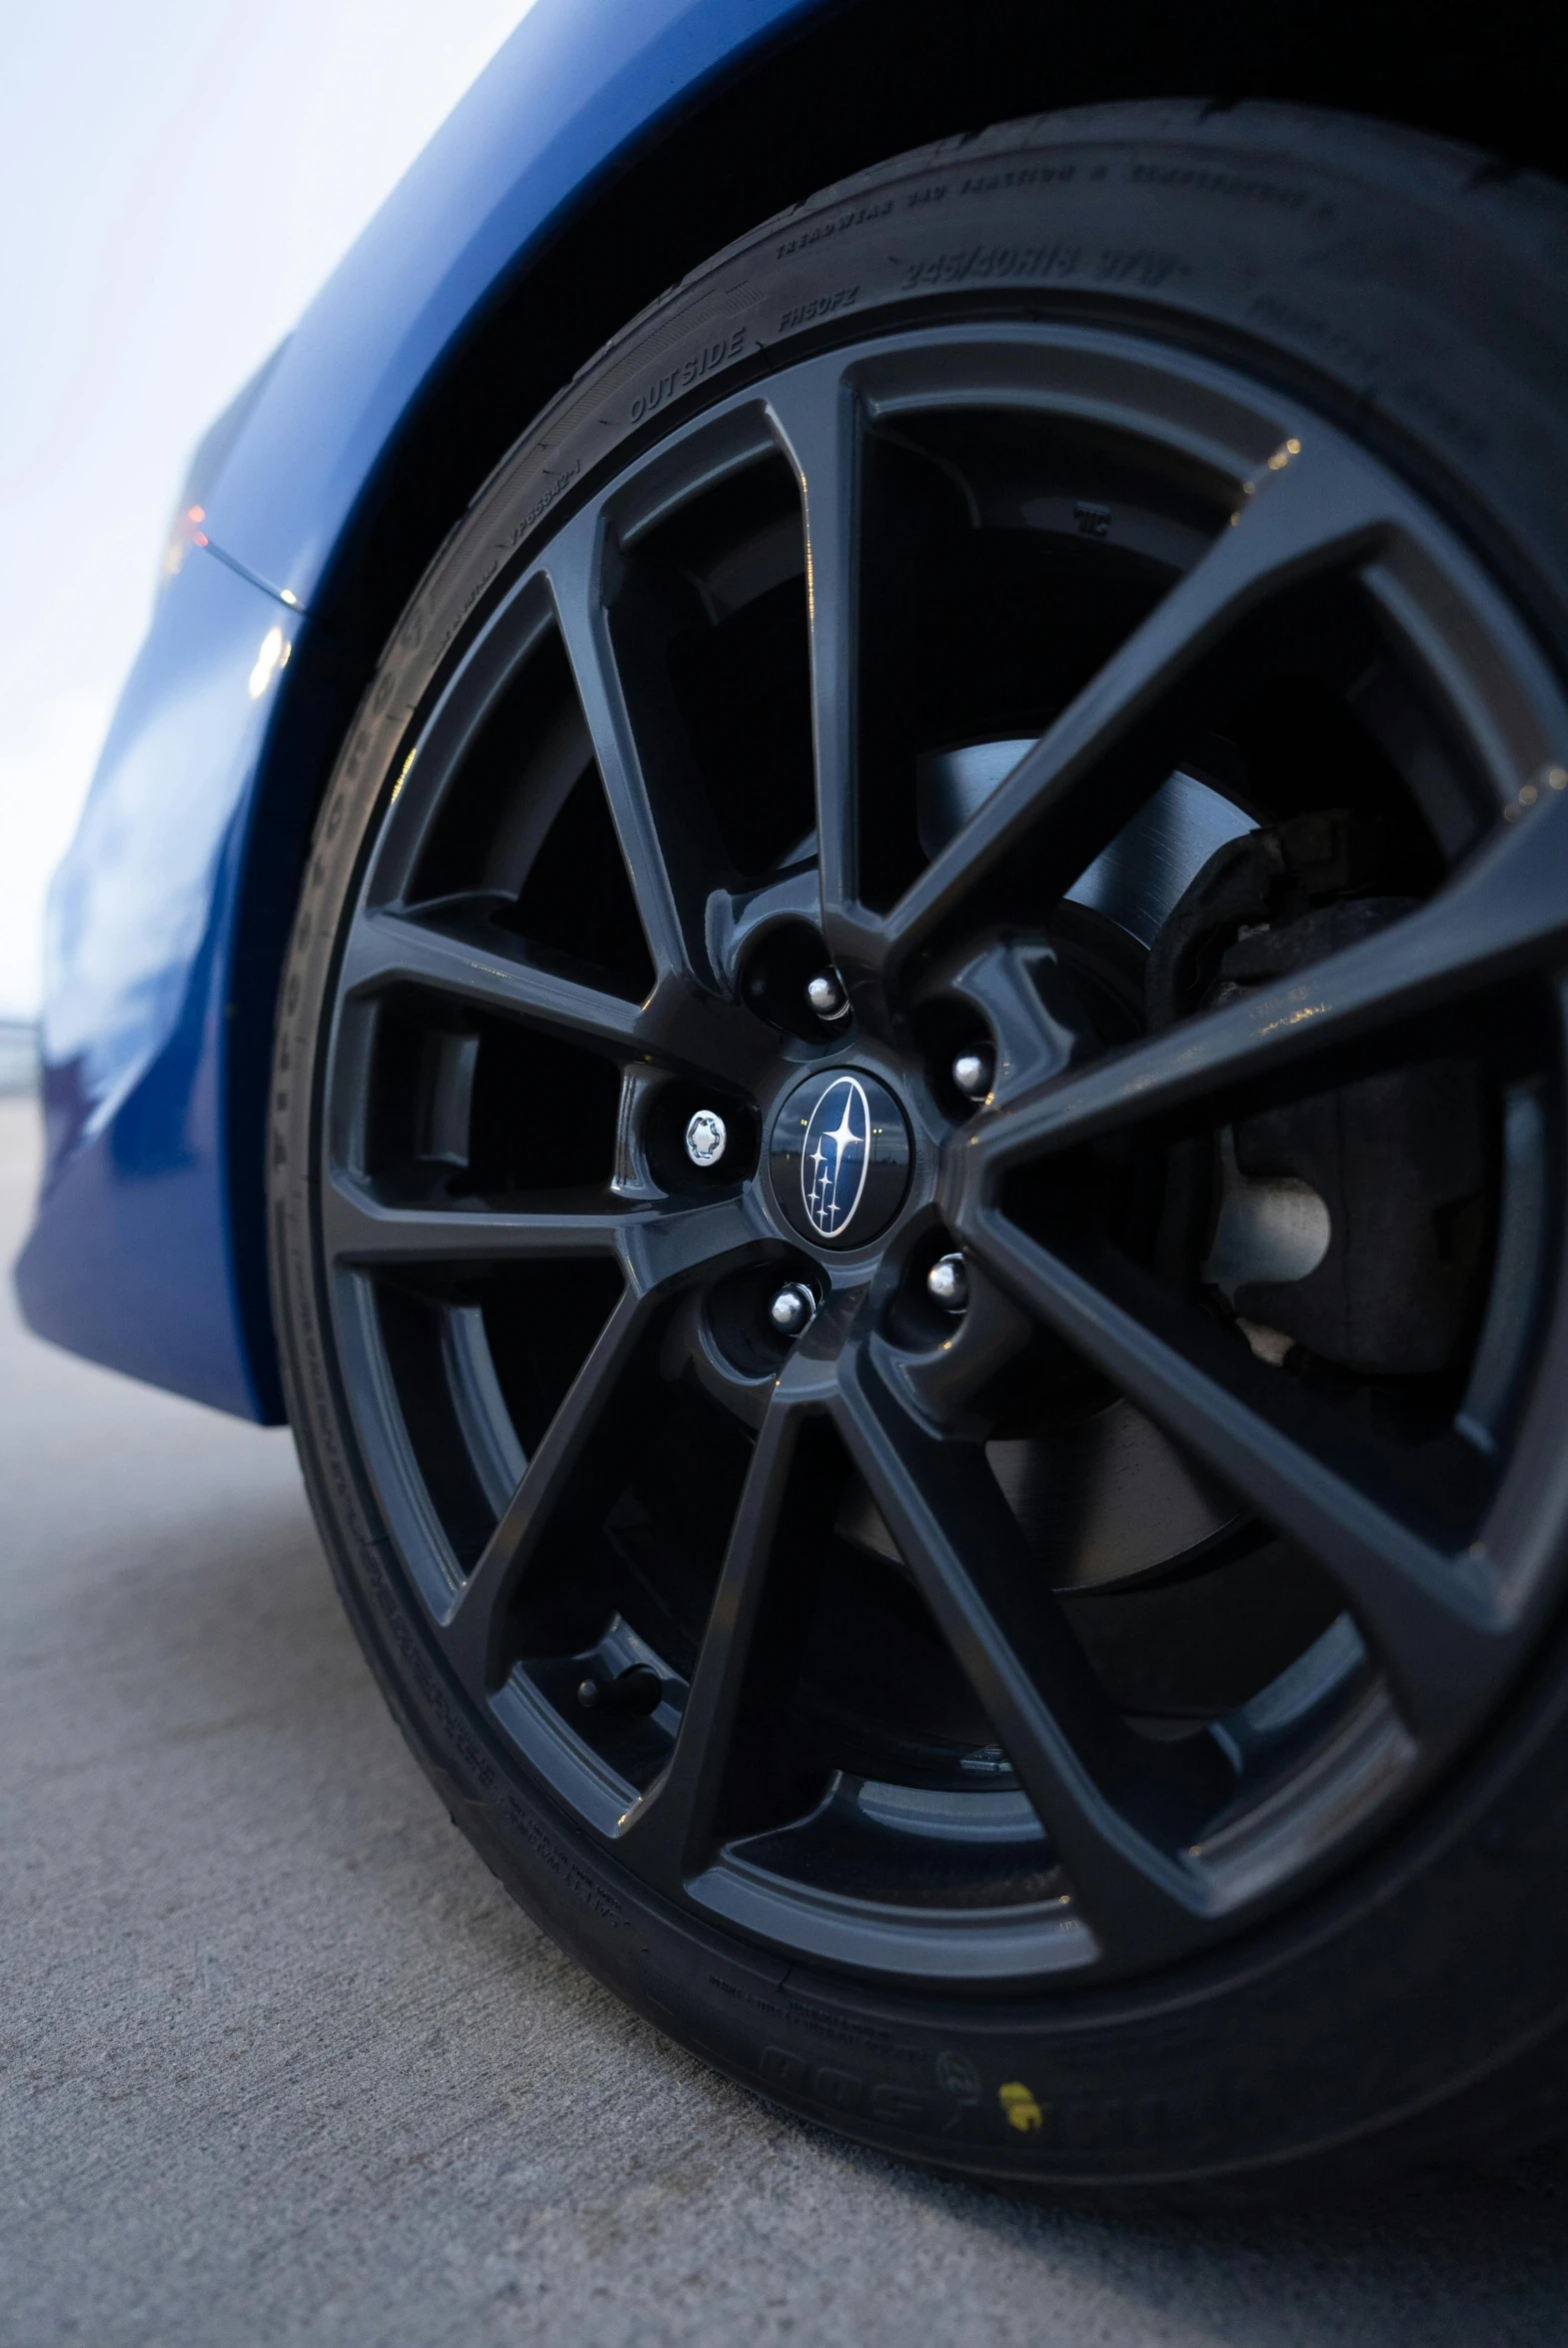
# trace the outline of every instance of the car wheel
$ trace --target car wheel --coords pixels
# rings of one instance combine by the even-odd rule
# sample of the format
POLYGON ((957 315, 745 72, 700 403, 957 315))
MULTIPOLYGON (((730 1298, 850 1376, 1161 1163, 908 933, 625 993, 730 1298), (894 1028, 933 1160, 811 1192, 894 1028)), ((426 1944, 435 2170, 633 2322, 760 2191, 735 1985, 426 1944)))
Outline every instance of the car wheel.
POLYGON ((535 422, 448 540, 394 638, 327 792, 283 985, 270 1169, 276 1317, 300 1456, 350 1614, 411 1741, 463 1827, 526 1906, 639 2010, 740 2081, 844 2133, 956 2172, 1104 2192, 1295 2186, 1525 2141, 1556 2124, 1568 1939, 1563 975, 1568 956, 1568 477, 1562 469, 1565 198, 1434 141, 1289 109, 1143 105, 1039 119, 888 163, 767 225, 648 310, 535 422))

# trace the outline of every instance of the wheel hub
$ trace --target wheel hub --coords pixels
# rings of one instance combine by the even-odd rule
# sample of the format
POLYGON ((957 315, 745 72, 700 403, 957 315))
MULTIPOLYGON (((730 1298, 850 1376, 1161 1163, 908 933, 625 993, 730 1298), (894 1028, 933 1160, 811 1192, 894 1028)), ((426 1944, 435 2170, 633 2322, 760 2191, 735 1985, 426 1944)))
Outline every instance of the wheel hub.
POLYGON ((908 1124, 890 1089, 863 1069, 841 1067, 814 1073, 790 1092, 775 1116, 770 1140, 769 1171, 775 1203, 792 1229, 814 1246, 832 1250, 862 1248, 882 1235, 897 1215, 908 1186, 913 1155, 908 1124))

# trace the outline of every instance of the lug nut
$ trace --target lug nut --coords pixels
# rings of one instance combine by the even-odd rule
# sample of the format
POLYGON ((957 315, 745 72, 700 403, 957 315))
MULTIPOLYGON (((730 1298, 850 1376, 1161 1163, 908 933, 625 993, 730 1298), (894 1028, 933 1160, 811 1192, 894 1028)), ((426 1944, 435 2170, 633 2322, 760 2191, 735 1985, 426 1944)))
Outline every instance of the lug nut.
POLYGON ((962 1255, 958 1252, 947 1252, 937 1259, 926 1274, 926 1289, 931 1298, 944 1310, 958 1314, 965 1308, 968 1298, 968 1274, 962 1255))
POLYGON ((698 1112, 692 1117, 686 1129, 685 1144, 687 1154, 693 1165, 706 1170, 716 1166, 726 1151, 728 1136, 725 1121, 717 1112, 705 1109, 698 1112))
POLYGON ((815 1313, 816 1305, 814 1294, 802 1281, 795 1280, 784 1283, 774 1296, 770 1305, 770 1318, 775 1329, 784 1336, 792 1338, 801 1334, 815 1313))
POLYGON ((989 1048, 977 1047, 959 1052, 952 1065, 952 1080, 959 1093, 973 1102, 983 1102, 990 1092, 994 1073, 994 1058, 989 1048))
POLYGON ((836 971, 826 970, 811 978, 806 985, 807 1001, 814 1015, 825 1022, 836 1023, 847 1017, 849 1009, 846 993, 836 971))

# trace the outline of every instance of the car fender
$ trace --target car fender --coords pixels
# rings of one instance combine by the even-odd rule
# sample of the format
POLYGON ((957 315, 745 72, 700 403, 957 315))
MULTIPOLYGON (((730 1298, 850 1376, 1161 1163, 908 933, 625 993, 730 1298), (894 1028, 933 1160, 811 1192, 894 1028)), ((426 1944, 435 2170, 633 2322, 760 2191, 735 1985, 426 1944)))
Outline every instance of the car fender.
POLYGON ((821 0, 538 0, 330 278, 266 373, 222 451, 105 743, 77 834, 51 889, 43 1044, 47 1149, 39 1213, 14 1275, 20 1304, 34 1330, 94 1359, 239 1414, 272 1422, 283 1415, 266 1293, 260 1163, 244 1156, 255 1122, 230 1117, 234 1096, 260 1100, 276 971, 256 969, 240 913, 259 862, 286 888, 298 862, 257 832, 257 788, 290 695, 290 659, 310 641, 316 592, 391 440, 448 348, 556 220, 669 112, 821 0))

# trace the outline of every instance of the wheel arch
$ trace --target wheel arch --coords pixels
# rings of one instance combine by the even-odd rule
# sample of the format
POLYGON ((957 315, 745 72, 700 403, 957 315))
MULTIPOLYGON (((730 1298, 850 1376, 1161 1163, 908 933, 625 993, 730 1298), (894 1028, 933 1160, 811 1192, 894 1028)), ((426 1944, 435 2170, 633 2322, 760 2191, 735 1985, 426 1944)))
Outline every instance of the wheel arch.
POLYGON ((1550 103, 1547 18, 1527 0, 1496 0, 1483 41, 1463 0, 1293 0, 1264 16, 1235 0, 1210 0, 1178 14, 1148 0, 1046 11, 1032 0, 970 0, 956 42, 951 0, 829 0, 735 54, 605 163, 551 228, 510 259, 401 413, 363 484, 310 598, 311 621, 256 778, 235 920, 225 1093, 229 1217, 239 1313, 264 1416, 283 1415, 266 1272, 263 1139, 276 991, 309 835, 338 750, 397 619, 445 537, 514 441, 518 428, 666 287, 762 220, 879 158, 1000 119, 1069 106, 1209 92, 1220 107, 1246 96, 1360 112, 1473 144, 1497 160, 1480 168, 1508 175, 1531 168, 1568 178, 1568 141, 1550 103))

